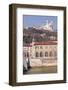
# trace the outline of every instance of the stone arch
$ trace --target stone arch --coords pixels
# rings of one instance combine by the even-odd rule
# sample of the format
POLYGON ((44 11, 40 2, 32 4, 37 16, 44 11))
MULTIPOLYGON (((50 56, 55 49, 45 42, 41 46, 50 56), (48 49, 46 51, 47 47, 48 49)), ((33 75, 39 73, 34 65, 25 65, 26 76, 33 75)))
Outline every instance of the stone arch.
POLYGON ((57 57, 57 53, 58 52, 54 51, 54 57, 57 57))
POLYGON ((51 57, 53 56, 53 52, 51 50, 49 53, 50 58, 51 57))
POLYGON ((39 53, 37 51, 35 55, 37 57, 39 57, 39 53))
POLYGON ((43 52, 40 52, 40 57, 43 57, 43 52))
POLYGON ((46 50, 45 55, 45 57, 48 57, 48 52, 46 50))

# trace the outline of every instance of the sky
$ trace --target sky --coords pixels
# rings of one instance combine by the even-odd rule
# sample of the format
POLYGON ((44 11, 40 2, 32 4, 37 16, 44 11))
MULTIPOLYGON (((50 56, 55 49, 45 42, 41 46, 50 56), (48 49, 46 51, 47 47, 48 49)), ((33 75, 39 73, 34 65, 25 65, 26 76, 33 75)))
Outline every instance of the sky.
POLYGON ((52 23, 54 30, 57 30, 57 16, 43 16, 31 15, 24 15, 23 18, 24 28, 27 27, 40 26, 43 24, 46 24, 47 19, 49 23, 50 22, 52 21, 52 23))

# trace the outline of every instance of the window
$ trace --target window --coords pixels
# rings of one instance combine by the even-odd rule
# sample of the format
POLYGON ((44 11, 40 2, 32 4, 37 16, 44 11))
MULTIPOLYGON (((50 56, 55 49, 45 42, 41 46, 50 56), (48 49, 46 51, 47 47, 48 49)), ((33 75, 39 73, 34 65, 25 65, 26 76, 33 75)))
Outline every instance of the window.
POLYGON ((43 53, 41 51, 40 53, 40 57, 43 57, 43 53))
POLYGON ((37 51, 35 56, 38 57, 39 57, 39 53, 37 51))
POLYGON ((27 51, 27 57, 29 57, 29 53, 27 51))
POLYGON ((39 49, 39 47, 37 46, 35 46, 35 49, 39 49))
POLYGON ((52 51, 50 51, 49 54, 50 57, 54 56, 53 55, 52 51))
POLYGON ((40 46, 40 50, 41 49, 44 47, 40 46))
POLYGON ((57 52, 55 50, 54 52, 54 56, 57 56, 57 52))
POLYGON ((45 52, 45 57, 48 57, 48 52, 45 52))

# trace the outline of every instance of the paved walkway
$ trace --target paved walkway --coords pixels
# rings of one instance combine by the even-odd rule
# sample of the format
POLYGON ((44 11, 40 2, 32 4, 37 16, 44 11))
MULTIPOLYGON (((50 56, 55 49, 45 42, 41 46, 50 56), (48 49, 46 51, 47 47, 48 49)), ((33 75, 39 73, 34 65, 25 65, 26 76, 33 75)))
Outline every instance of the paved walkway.
POLYGON ((28 71, 24 72, 25 75, 30 74, 39 74, 52 73, 57 73, 57 66, 46 66, 44 67, 34 67, 29 69, 28 71))

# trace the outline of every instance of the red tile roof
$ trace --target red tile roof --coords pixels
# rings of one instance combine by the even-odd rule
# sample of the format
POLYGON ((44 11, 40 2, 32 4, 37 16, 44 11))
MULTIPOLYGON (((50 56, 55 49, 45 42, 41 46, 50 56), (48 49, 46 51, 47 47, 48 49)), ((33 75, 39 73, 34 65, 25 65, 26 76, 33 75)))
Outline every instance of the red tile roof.
MULTIPOLYGON (((45 42, 34 42, 34 45, 57 45, 57 41, 47 41, 45 42)), ((30 44, 25 44, 22 46, 28 47, 32 47, 32 45, 30 44)))
POLYGON ((34 45, 56 45, 58 43, 54 41, 48 41, 46 42, 35 42, 34 45))

